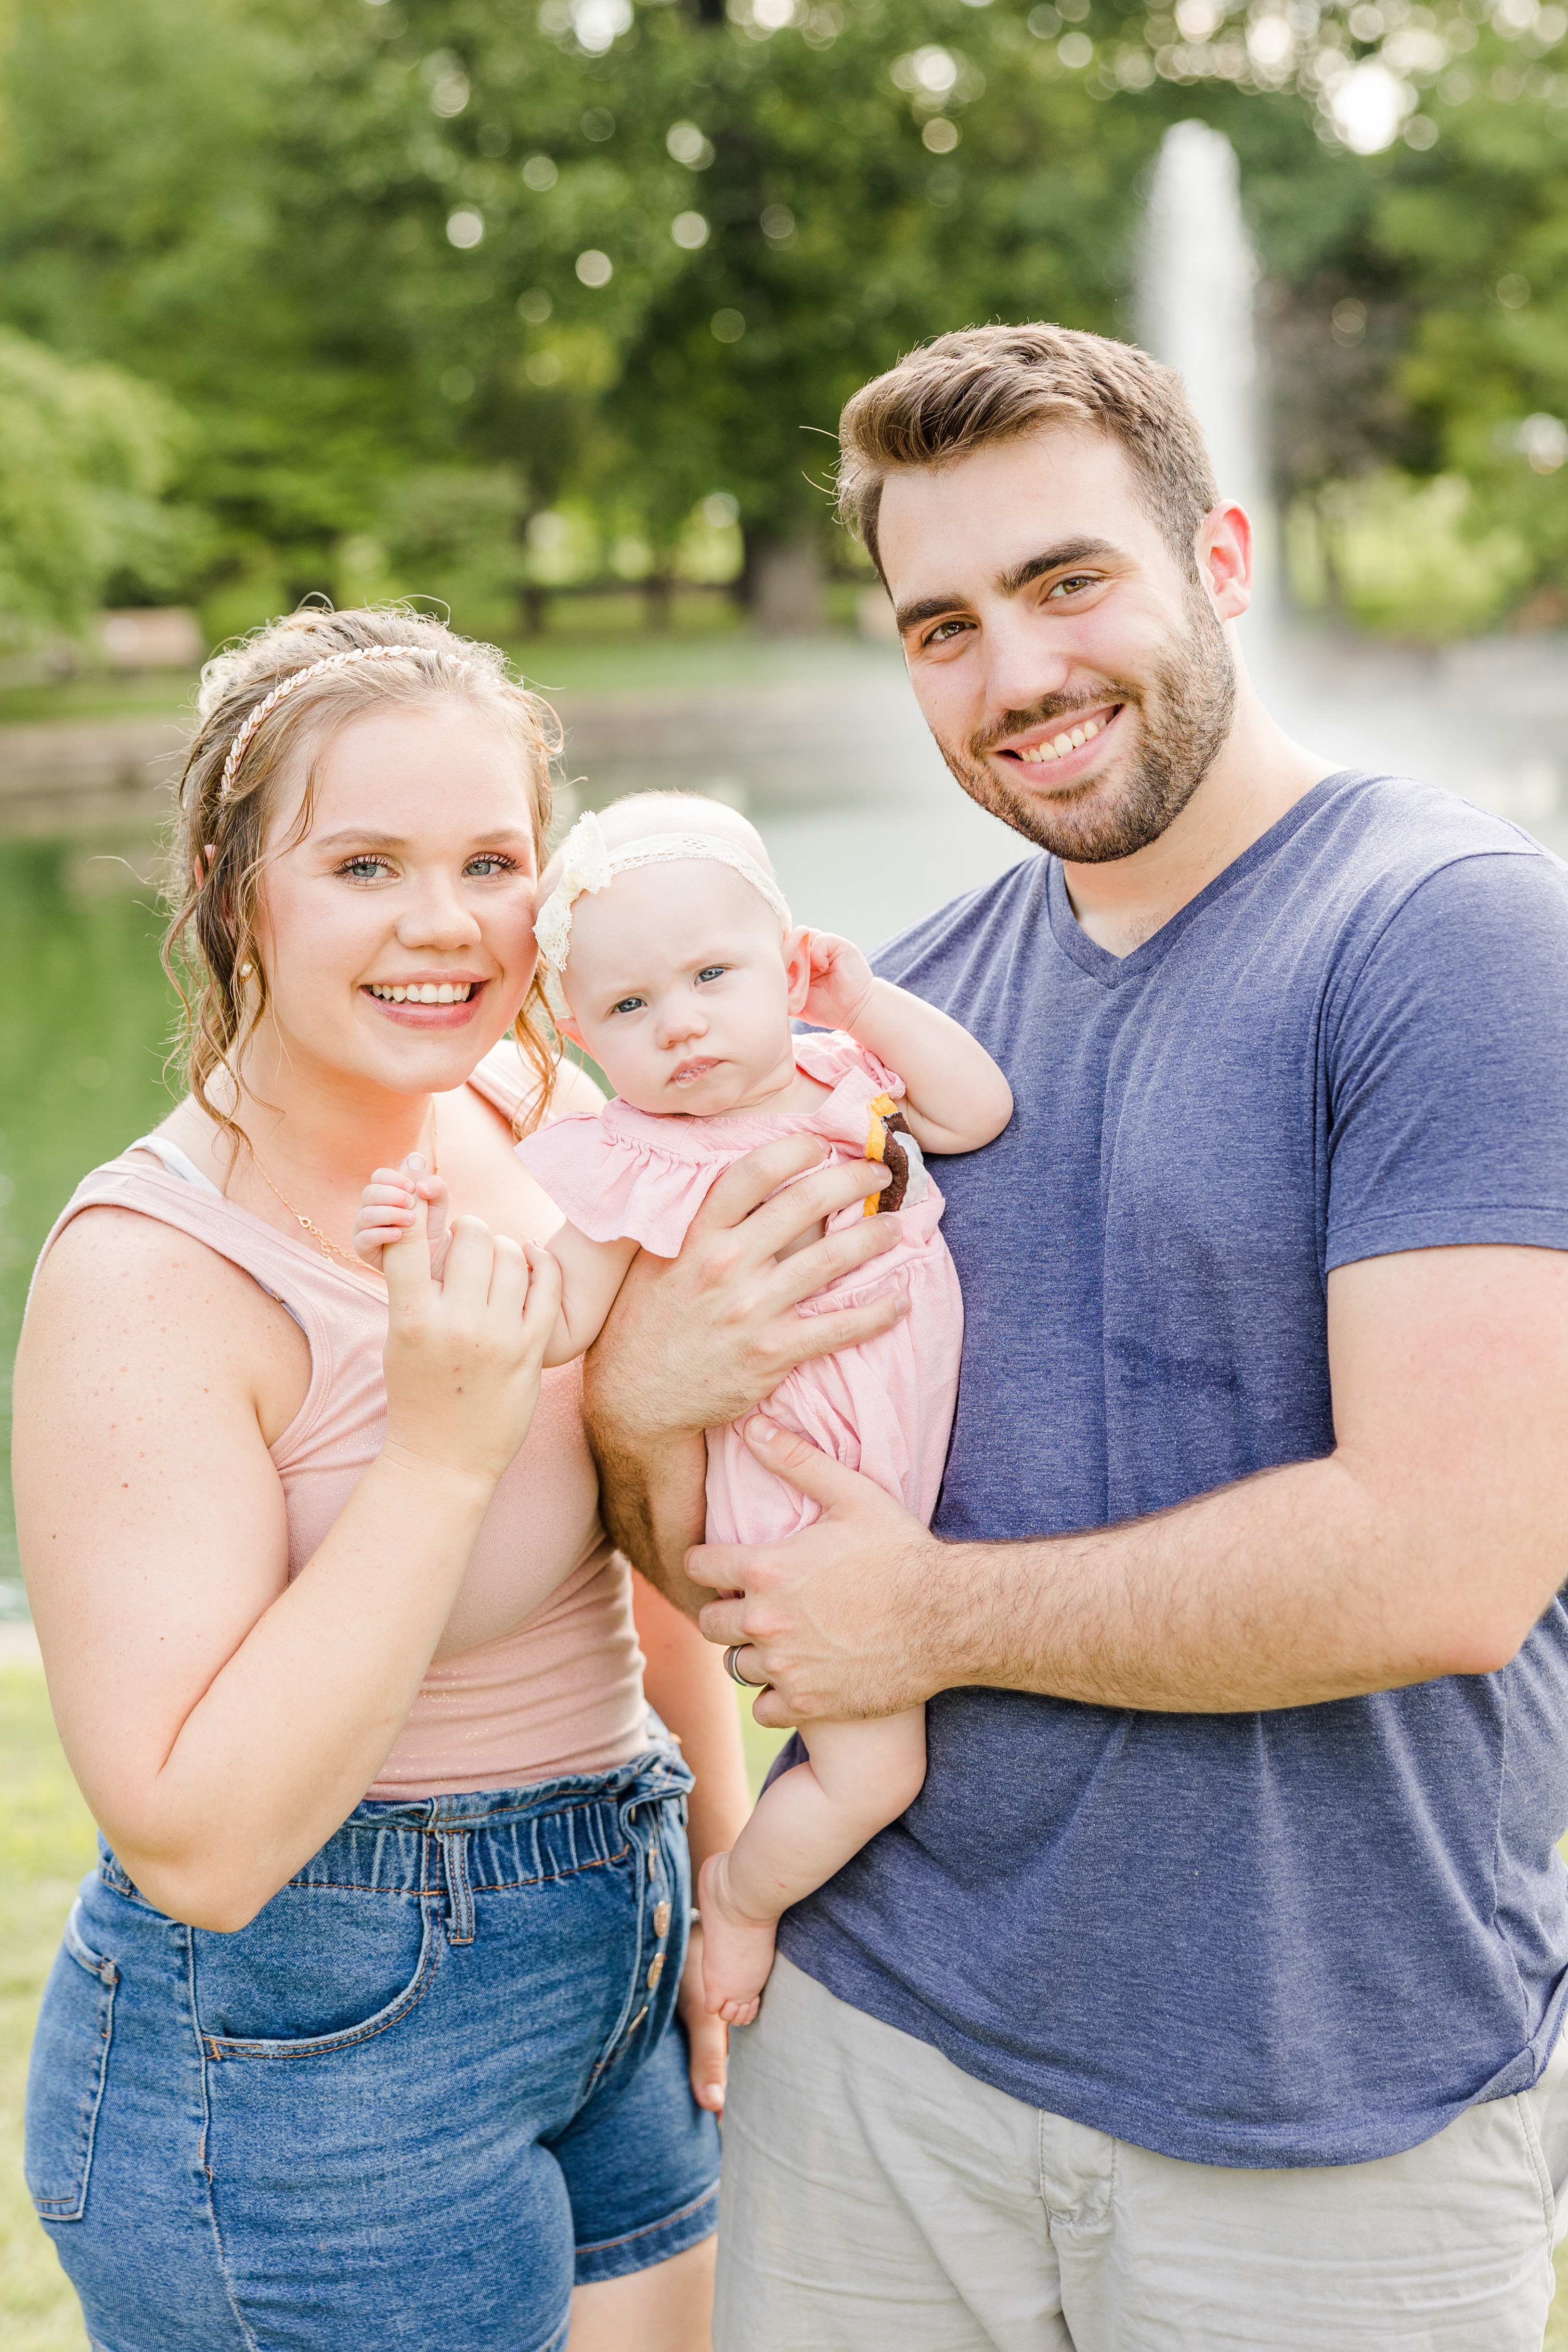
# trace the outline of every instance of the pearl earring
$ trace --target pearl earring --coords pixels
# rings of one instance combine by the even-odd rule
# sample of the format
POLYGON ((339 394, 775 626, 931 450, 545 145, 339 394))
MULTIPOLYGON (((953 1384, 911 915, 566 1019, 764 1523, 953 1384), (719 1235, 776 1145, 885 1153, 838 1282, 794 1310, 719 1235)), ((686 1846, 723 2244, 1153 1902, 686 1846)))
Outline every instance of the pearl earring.
POLYGON ((244 961, 238 967, 238 975, 242 978, 248 978, 251 974, 253 967, 249 961, 244 961))

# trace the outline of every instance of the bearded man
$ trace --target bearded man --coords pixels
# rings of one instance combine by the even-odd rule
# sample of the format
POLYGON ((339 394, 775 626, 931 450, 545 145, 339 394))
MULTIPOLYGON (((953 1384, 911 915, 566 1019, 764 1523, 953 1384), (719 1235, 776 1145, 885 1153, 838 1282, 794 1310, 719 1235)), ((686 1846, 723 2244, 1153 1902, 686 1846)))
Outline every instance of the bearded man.
POLYGON ((1250 591, 1251 527, 1220 494, 1180 382, 1132 348, 1035 325, 944 336, 858 393, 843 416, 841 500, 892 594, 913 690, 959 785, 1042 851, 890 943, 877 969, 963 1020, 1005 1067, 1017 1108, 1002 1139, 941 1170, 967 1318, 961 1402, 933 1529, 759 1415, 757 1454, 823 1507, 815 1526, 771 1549, 701 1546, 701 1428, 746 1409, 805 1348, 786 1245, 804 1212, 839 1204, 796 1144, 768 1146, 717 1185, 679 1261, 637 1266, 590 1375, 608 1507, 635 1556, 726 1645, 770 1725, 929 1705, 930 1773, 910 1811, 785 1921, 759 2022, 734 2038, 717 2343, 729 2352, 1213 2352, 1220 2346, 1535 2352, 1551 2290, 1556 2192, 1568 2172, 1568 1895, 1554 1844, 1568 1817, 1568 893, 1560 864, 1514 828, 1421 783, 1337 768, 1286 738, 1248 683, 1234 634, 1250 591))

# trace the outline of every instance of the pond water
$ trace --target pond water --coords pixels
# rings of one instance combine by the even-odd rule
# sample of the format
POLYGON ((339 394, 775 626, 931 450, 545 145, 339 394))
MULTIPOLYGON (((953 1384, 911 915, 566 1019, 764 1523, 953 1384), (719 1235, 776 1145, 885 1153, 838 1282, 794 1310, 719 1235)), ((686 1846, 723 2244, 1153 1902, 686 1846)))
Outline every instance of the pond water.
MULTIPOLYGON (((801 918, 869 943, 1017 861, 1020 842, 957 792, 919 719, 896 649, 842 639, 773 646, 643 643, 613 657, 567 646, 535 653, 567 727, 568 808, 658 784, 709 791, 744 807, 767 835, 786 896, 801 918)), ((0 841, 0 1364, 7 1375, 29 1272, 43 1235, 80 1175, 163 1117, 171 1098, 162 1076, 175 1010, 157 964, 156 843, 149 833, 0 841)), ((1302 640, 1262 643, 1252 653, 1273 705, 1299 736, 1332 759, 1421 773, 1525 824, 1561 853, 1568 853, 1568 815, 1560 807, 1568 676, 1562 642, 1519 639, 1423 655, 1302 640)), ((0 1490, 0 1616, 24 1614, 7 1488, 0 1490)), ((8 1433, 8 1388, 0 1390, 0 1437, 8 1433)))

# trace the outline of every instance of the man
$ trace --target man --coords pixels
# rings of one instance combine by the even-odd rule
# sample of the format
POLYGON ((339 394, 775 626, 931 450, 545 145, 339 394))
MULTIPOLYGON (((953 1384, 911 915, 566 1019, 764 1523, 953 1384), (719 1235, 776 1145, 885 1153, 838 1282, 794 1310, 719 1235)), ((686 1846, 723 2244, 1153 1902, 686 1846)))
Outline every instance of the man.
POLYGON ((1046 851, 892 942, 878 969, 961 1017, 1005 1068, 1017 1110, 998 1143, 941 1171, 967 1314, 963 1392, 933 1532, 794 1437, 756 1428, 759 1455, 825 1507, 817 1524, 777 1548, 690 1550, 701 1519, 697 1423, 745 1407, 789 1351, 784 1147, 730 1171, 677 1262, 638 1266, 592 1378, 610 1506, 642 1562, 702 1620, 774 1724, 930 1702, 930 1773, 910 1813, 785 1922, 761 2020, 735 2040, 718 2336, 721 2352, 1211 2352, 1214 2347, 1539 2347, 1550 2289, 1555 2186, 1568 2174, 1568 2066, 1552 2055, 1568 1987, 1568 1900, 1552 1843, 1568 1823, 1568 898, 1558 863, 1510 826, 1417 783, 1338 771, 1284 737, 1246 678, 1233 629, 1249 597, 1250 526, 1219 494, 1179 381, 1129 347, 1040 325, 945 336, 857 394, 843 416, 842 507, 881 569, 922 710, 961 787, 1046 851))

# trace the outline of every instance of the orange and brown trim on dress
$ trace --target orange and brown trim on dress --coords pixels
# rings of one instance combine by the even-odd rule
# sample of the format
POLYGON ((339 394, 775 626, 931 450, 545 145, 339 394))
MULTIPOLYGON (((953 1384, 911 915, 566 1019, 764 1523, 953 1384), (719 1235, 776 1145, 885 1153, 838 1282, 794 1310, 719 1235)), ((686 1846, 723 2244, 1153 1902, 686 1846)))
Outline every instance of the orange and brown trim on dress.
POLYGON ((910 1185, 910 1160, 908 1152, 896 1138, 911 1132, 890 1096, 883 1091, 868 1102, 869 1123, 865 1156, 870 1161, 887 1165, 892 1173, 889 1183, 866 1199, 864 1215, 874 1215, 883 1212, 894 1213, 902 1205, 910 1185))

